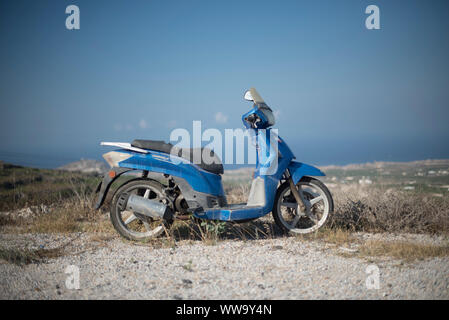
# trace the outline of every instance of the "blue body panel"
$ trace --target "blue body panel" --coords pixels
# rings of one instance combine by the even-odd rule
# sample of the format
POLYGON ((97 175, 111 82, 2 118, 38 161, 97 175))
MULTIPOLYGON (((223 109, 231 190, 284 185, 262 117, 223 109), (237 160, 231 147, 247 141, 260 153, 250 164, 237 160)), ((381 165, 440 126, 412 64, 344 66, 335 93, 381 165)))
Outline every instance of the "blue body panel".
POLYGON ((119 165, 120 167, 136 169, 137 170, 145 170, 153 172, 157 172, 167 174, 185 179, 192 187, 196 191, 209 194, 216 196, 224 196, 224 193, 221 176, 219 175, 208 172, 182 158, 176 157, 169 154, 150 150, 146 153, 140 153, 122 149, 115 151, 124 153, 133 154, 130 158, 120 162, 119 165))
POLYGON ((245 220, 252 219, 260 217, 264 215, 263 211, 263 207, 249 207, 241 206, 238 208, 231 208, 233 207, 228 208, 208 209, 206 211, 202 212, 195 213, 195 217, 202 219, 213 220, 228 221, 232 221, 245 220))

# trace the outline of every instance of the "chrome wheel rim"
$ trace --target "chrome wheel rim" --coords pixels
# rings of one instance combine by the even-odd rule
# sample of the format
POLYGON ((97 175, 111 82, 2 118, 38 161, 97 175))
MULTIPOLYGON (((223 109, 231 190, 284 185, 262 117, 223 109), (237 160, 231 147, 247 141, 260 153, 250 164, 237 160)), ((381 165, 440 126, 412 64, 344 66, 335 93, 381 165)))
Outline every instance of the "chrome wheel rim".
POLYGON ((284 189, 279 198, 277 205, 278 214, 281 222, 288 231, 293 234, 303 234, 313 232, 320 228, 325 222, 329 214, 329 209, 330 207, 329 200, 324 190, 318 185, 308 182, 301 182, 296 187, 300 195, 304 202, 305 206, 300 212, 296 201, 291 191, 290 187, 284 189))
MULTIPOLYGON (((160 234, 164 232, 164 226, 162 218, 157 220, 150 218, 138 218, 132 211, 122 210, 118 207, 116 207, 118 214, 120 224, 126 231, 134 237, 139 239, 152 238, 159 236, 160 234)), ((160 190, 150 185, 142 184, 133 187, 125 191, 129 194, 136 194, 152 200, 158 200, 161 202, 165 203, 166 201, 160 190)))

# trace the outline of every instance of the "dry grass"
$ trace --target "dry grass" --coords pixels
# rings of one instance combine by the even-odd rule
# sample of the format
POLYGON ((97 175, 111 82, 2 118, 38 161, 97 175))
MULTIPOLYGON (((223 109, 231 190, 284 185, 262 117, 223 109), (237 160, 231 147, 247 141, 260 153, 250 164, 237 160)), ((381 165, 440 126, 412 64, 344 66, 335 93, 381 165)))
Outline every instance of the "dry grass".
MULTIPOLYGON (((352 235, 354 231, 377 232, 441 233, 446 235, 449 230, 449 199, 432 197, 424 194, 407 193, 396 190, 371 187, 361 187, 357 185, 344 185, 332 191, 335 202, 335 211, 325 226, 313 234, 297 236, 299 239, 312 240, 319 240, 335 246, 358 246, 358 255, 362 257, 376 257, 389 256, 409 261, 429 257, 448 256, 448 246, 422 245, 405 242, 394 242, 376 241, 362 242, 352 235)), ((8 229, 18 233, 58 233, 87 232, 93 234, 93 241, 104 242, 117 235, 108 217, 93 208, 96 197, 89 182, 71 178, 64 183, 70 187, 70 197, 62 198, 51 206, 50 212, 41 214, 31 219, 15 219, 0 217, 0 227, 3 233, 8 229)), ((151 240, 147 243, 157 247, 175 247, 177 241, 200 241, 207 245, 213 245, 222 240, 240 240, 245 241, 261 239, 270 239, 283 236, 271 217, 267 216, 257 220, 241 224, 198 220, 176 221, 172 227, 166 230, 166 237, 151 240)), ((17 261, 25 263, 39 258, 43 252, 9 251, 2 249, 0 255, 10 261, 17 261)), ((228 203, 241 203, 246 202, 250 184, 242 184, 238 187, 226 187, 228 203)))
POLYGON ((57 233, 61 234, 77 232, 104 233, 116 234, 108 218, 99 211, 94 210, 94 205, 96 196, 87 185, 81 182, 76 183, 70 180, 73 196, 53 204, 48 213, 42 213, 33 218, 18 218, 14 219, 10 217, 4 218, 0 221, 0 225, 2 232, 27 233, 57 233))
MULTIPOLYGON (((347 231, 352 232, 356 231, 375 232, 448 233, 449 227, 449 199, 432 197, 424 195, 405 193, 398 191, 373 188, 347 187, 333 191, 335 202, 335 212, 330 217, 325 227, 310 237, 324 237, 329 241, 333 241, 329 237, 339 237, 347 231)), ((82 231, 94 233, 103 233, 116 234, 108 218, 103 214, 93 209, 95 197, 85 185, 73 184, 73 196, 59 203, 50 209, 50 213, 40 215, 31 221, 23 221, 4 218, 0 221, 0 226, 9 226, 21 232, 44 233, 66 233, 82 231)), ((222 239, 233 239, 237 238, 245 240, 270 238, 280 236, 281 232, 274 224, 270 216, 251 222, 238 224, 218 222, 192 221, 177 221, 169 231, 169 236, 179 239, 201 240, 212 243, 222 239)), ((236 203, 244 202, 248 186, 243 185, 229 190, 229 202, 236 203)))
POLYGON ((314 241, 318 240, 332 246, 337 249, 338 254, 347 257, 356 257, 363 258, 369 261, 373 261, 380 258, 392 258, 406 262, 412 262, 418 260, 423 260, 428 258, 443 257, 449 256, 449 243, 445 245, 439 244, 423 244, 410 241, 384 240, 363 240, 359 238, 351 231, 347 229, 342 229, 325 227, 312 234, 301 235, 297 236, 302 240, 314 241), (349 249, 348 251, 344 250, 339 250, 343 248, 349 249))
POLYGON ((167 230, 167 236, 174 241, 188 240, 189 241, 200 241, 207 245, 214 245, 223 240, 234 240, 238 239, 243 241, 274 238, 281 235, 279 234, 275 234, 273 222, 261 219, 256 221, 248 222, 239 224, 226 222, 191 219, 186 221, 175 221, 172 227, 167 230))
POLYGON ((14 226, 18 225, 18 221, 17 220, 12 218, 8 216, 0 216, 0 227, 5 226, 14 226))
MULTIPOLYGON (((447 234, 449 230, 449 197, 436 197, 423 193, 410 193, 395 189, 387 189, 380 187, 353 185, 342 185, 332 190, 335 206, 334 214, 330 216, 326 226, 333 230, 340 230, 374 232, 399 232, 422 233, 440 233, 447 234)), ((226 188, 228 203, 244 203, 249 192, 250 184, 241 184, 240 186, 226 188)))
POLYGON ((247 241, 265 239, 273 239, 284 235, 275 227, 274 222, 261 219, 254 221, 239 224, 235 223, 215 221, 204 221, 191 218, 193 219, 187 221, 177 220, 170 228, 165 230, 165 237, 160 237, 137 242, 129 242, 130 244, 145 245, 156 249, 163 248, 175 248, 181 240, 185 245, 200 242, 205 245, 216 245, 221 241, 232 240, 247 241))
POLYGON ((93 175, 88 175, 80 173, 46 169, 39 169, 16 166, 5 164, 3 169, 0 170, 0 211, 7 211, 35 205, 52 205, 63 201, 72 197, 77 193, 83 192, 87 190, 79 190, 82 188, 89 189, 91 192, 100 178, 93 175))
POLYGON ((408 262, 411 262, 417 260, 423 260, 428 258, 443 257, 449 256, 449 246, 447 245, 423 244, 400 241, 378 241, 371 240, 363 243, 359 248, 359 255, 366 258, 370 259, 378 257, 390 257, 408 262))
POLYGON ((372 187, 344 186, 334 192, 335 207, 335 211, 328 221, 328 226, 335 229, 339 228, 354 231, 379 232, 400 232, 423 233, 448 233, 449 229, 449 199, 434 197, 424 194, 412 193, 408 193, 392 189, 386 189, 372 187))
POLYGON ((343 229, 333 229, 326 227, 324 227, 311 234, 298 235, 297 237, 300 239, 315 241, 318 240, 331 244, 338 246, 348 245, 356 242, 357 240, 353 235, 353 233, 347 230, 343 229))
POLYGON ((0 248, 0 259, 4 260, 10 263, 18 265, 24 265, 34 263, 38 263, 64 255, 64 251, 63 248, 45 249, 30 250, 28 249, 10 249, 0 248))
POLYGON ((225 188, 227 200, 229 204, 235 204, 246 203, 249 194, 250 188, 250 184, 241 184, 237 186, 232 186, 225 188))

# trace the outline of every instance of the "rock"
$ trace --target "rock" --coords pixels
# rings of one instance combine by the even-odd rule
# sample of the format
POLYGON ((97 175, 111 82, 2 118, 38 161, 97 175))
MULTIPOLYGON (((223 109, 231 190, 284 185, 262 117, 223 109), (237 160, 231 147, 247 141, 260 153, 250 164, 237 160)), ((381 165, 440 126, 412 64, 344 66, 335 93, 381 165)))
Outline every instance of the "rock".
POLYGON ((14 220, 19 218, 22 219, 26 219, 33 218, 41 214, 46 214, 50 212, 50 210, 48 206, 44 205, 40 205, 38 206, 33 206, 20 209, 12 211, 2 212, 0 212, 0 216, 2 216, 14 220))
POLYGON ((339 250, 350 253, 355 253, 359 250, 358 249, 354 249, 343 247, 339 247, 339 250))

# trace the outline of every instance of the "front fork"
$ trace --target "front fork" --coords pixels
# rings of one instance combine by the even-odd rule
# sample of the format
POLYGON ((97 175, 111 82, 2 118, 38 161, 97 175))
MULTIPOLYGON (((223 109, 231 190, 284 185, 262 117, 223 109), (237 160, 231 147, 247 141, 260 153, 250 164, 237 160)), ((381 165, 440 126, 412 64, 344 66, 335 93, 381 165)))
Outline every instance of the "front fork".
POLYGON ((289 169, 286 169, 285 173, 284 174, 286 178, 289 183, 291 191, 298 205, 297 206, 297 211, 300 216, 305 216, 310 209, 299 192, 294 183, 291 175, 289 169))

